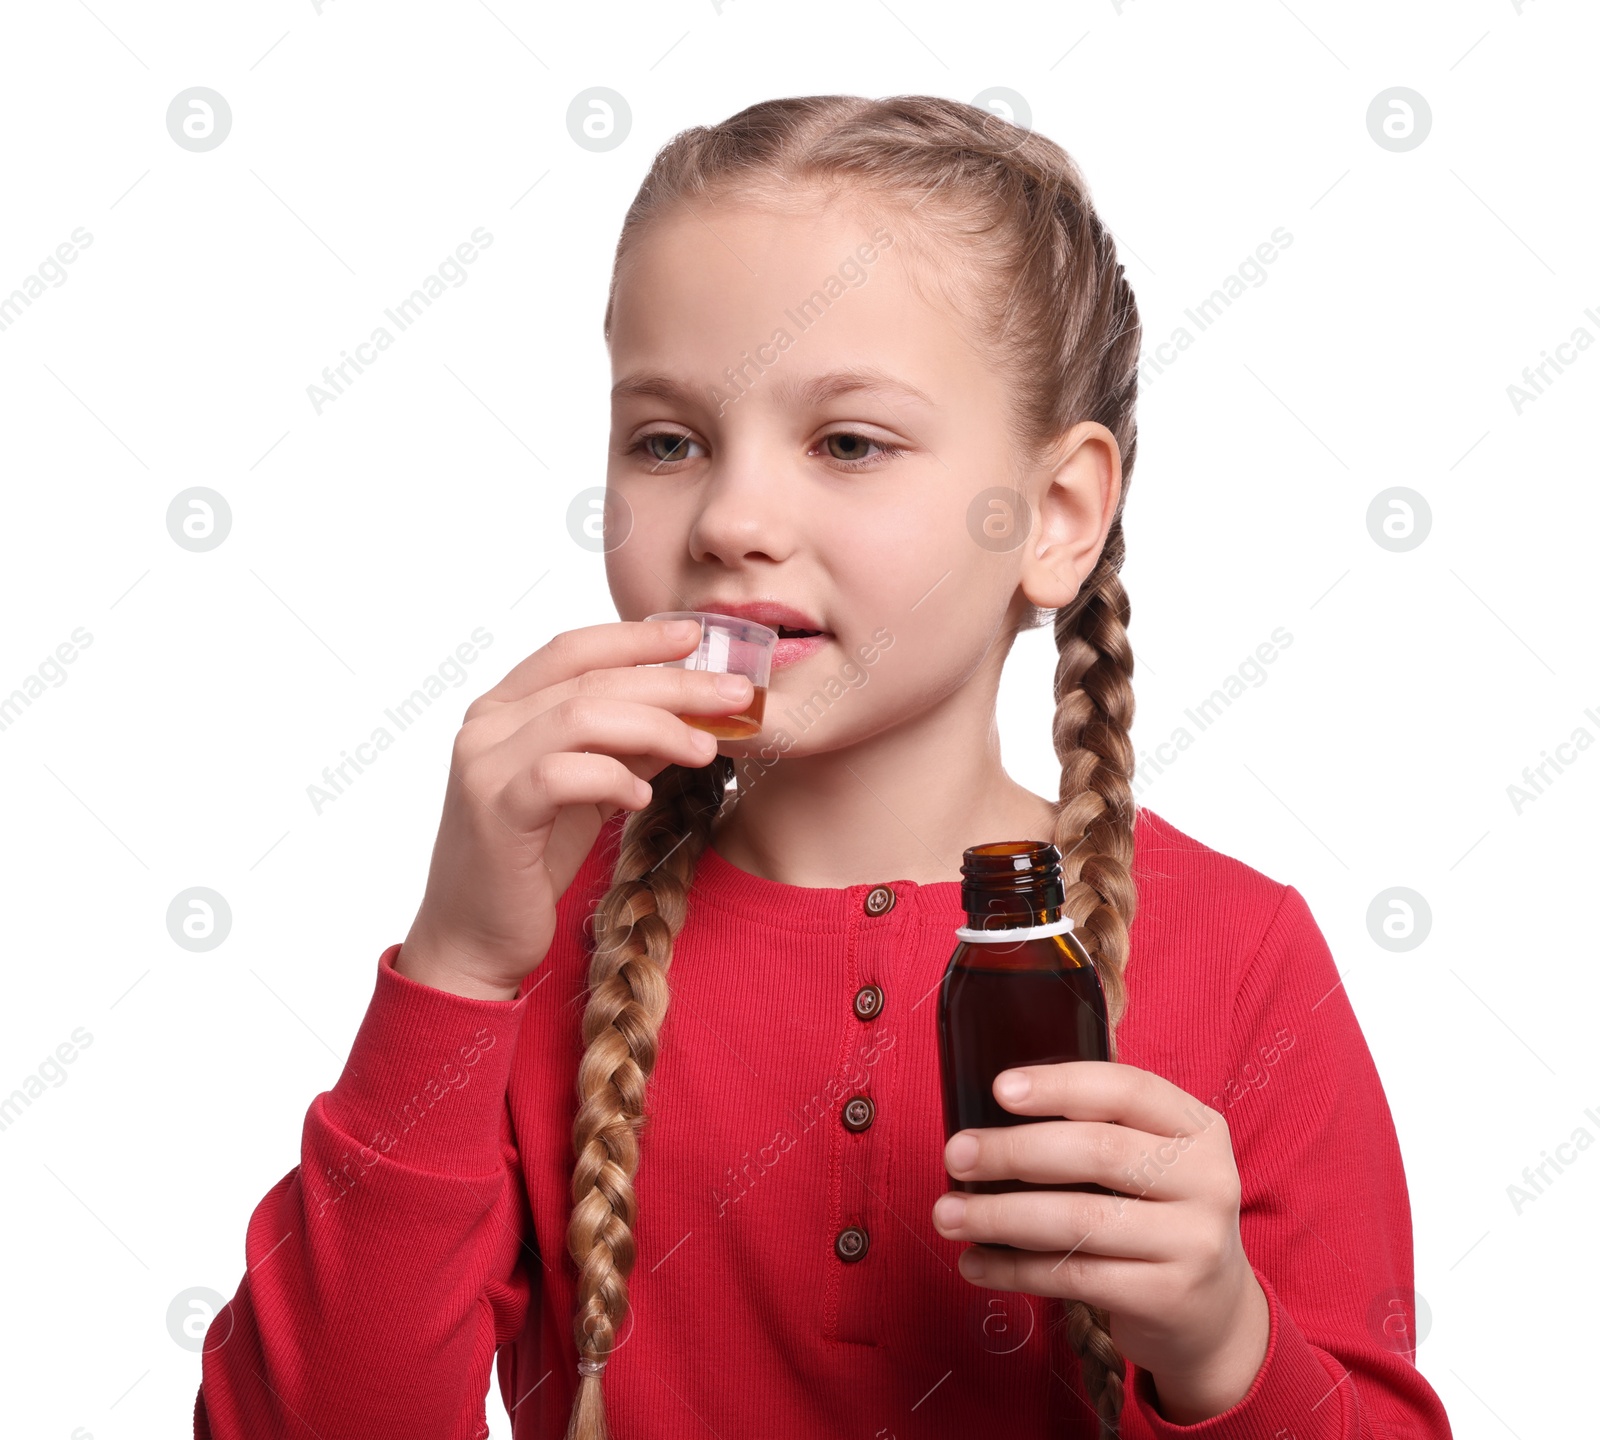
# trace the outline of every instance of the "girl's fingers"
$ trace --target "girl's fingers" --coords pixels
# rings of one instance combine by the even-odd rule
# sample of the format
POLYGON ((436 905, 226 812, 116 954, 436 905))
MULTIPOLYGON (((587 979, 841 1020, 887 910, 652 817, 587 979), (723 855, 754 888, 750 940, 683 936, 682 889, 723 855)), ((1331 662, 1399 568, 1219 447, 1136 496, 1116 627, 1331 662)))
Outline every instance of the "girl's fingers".
POLYGON ((638 809, 649 800, 649 785, 620 761, 606 754, 558 753, 543 755, 531 768, 512 777, 492 804, 504 822, 514 828, 532 829, 551 820, 563 807, 586 804, 617 808, 638 809))
POLYGON ((1077 1120, 1113 1122, 1161 1136, 1196 1135, 1224 1119, 1221 1115, 1162 1076, 1135 1066, 1117 1062, 1085 1061, 1020 1066, 1004 1074, 1019 1074, 1028 1080, 1028 1094, 1015 1099, 1002 1094, 996 1082, 995 1096, 1006 1109, 1019 1114, 1069 1116, 1077 1120))
POLYGON ((1163 1136, 1097 1121, 1041 1120, 1032 1123, 962 1130, 948 1140, 945 1153, 947 1171, 961 1180, 1020 1180, 1046 1184, 1094 1182, 1127 1195, 1169 1201, 1192 1193, 1209 1161, 1190 1156, 1196 1142, 1190 1137, 1163 1136), (976 1153, 968 1163, 957 1165, 952 1160, 965 1157, 972 1141, 976 1141, 976 1153))
POLYGON ((1113 1259, 1079 1251, 1041 1254, 1029 1251, 1006 1251, 985 1247, 974 1247, 964 1251, 959 1260, 960 1274, 982 1289, 1019 1291, 1036 1295, 1083 1301, 1116 1313, 1130 1308, 1130 1301, 1142 1295, 1152 1278, 1152 1266, 1146 1261, 1113 1259))
POLYGON ((599 668, 635 666, 680 659, 689 654, 699 639, 699 625, 687 624, 681 634, 674 634, 674 627, 682 622, 654 621, 614 621, 563 631, 519 663, 479 700, 497 703, 515 701, 599 668))
POLYGON ((748 704, 753 693, 748 678, 668 666, 599 668, 502 704, 489 704, 493 691, 480 698, 467 713, 471 726, 481 734, 480 743, 487 747, 505 739, 537 716, 565 702, 585 699, 626 701, 655 707, 675 715, 729 715, 748 704))
POLYGON ((939 1233, 951 1239, 1009 1245, 1032 1251, 1053 1252, 1074 1249, 1091 1254, 1146 1261, 1171 1258, 1174 1241, 1170 1211, 1163 1217, 1156 1208, 1118 1197, 1071 1191, 1017 1191, 1000 1194, 972 1194, 954 1191, 940 1197, 933 1207, 933 1222, 939 1233))
POLYGON ((508 778, 542 758, 565 752, 600 752, 617 758, 638 756, 669 764, 703 766, 718 753, 715 738, 660 707, 626 701, 573 696, 534 716, 523 727, 496 746, 485 759, 490 769, 508 778))

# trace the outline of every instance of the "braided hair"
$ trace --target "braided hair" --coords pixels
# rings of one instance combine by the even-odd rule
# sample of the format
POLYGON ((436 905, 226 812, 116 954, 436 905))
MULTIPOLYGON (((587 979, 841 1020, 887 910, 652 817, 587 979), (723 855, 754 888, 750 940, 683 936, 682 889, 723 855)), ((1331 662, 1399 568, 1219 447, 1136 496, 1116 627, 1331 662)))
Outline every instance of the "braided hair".
MULTIPOLYGON (((718 124, 683 130, 659 151, 622 224, 604 325, 608 337, 622 259, 656 216, 726 195, 777 209, 807 203, 818 189, 896 220, 894 239, 929 262, 909 270, 913 282, 961 292, 960 307, 1011 384, 1013 439, 1019 454, 1041 458, 1080 420, 1102 423, 1118 442, 1123 481, 1113 521, 1095 566, 1071 601, 1054 612, 1033 608, 1018 629, 1052 623, 1059 656, 1054 678, 1053 745, 1062 768, 1053 839, 1064 859, 1065 907, 1094 960, 1107 1001, 1112 1059, 1127 997, 1124 975, 1135 909, 1132 651, 1127 638, 1129 603, 1119 575, 1125 555, 1122 515, 1136 451, 1135 407, 1141 326, 1131 287, 1075 162, 1054 142, 972 105, 932 96, 864 97, 833 95, 777 99, 750 106, 718 124)), ((653 801, 625 819, 611 882, 597 909, 573 1136, 575 1158, 568 1249, 580 1273, 573 1322, 582 1374, 566 1440, 607 1440, 601 1371, 627 1313, 627 1278, 634 1264, 638 1141, 668 993, 666 975, 696 866, 729 799, 733 762, 721 755, 704 767, 669 766, 655 779, 653 801)), ((1106 1310, 1070 1299, 1053 1322, 1074 1352, 1103 1436, 1117 1433, 1126 1364, 1110 1338, 1106 1310)))
POLYGON ((582 1030, 585 1048, 577 1074, 578 1105, 572 1135, 575 1158, 567 1248, 578 1269, 574 1324, 580 1356, 587 1360, 569 1425, 568 1436, 607 1440, 600 1369, 616 1342, 627 1304, 627 1280, 636 1258, 633 1231, 637 1208, 633 1183, 639 1160, 638 1136, 645 1122, 645 1087, 656 1061, 658 1036, 668 1002, 667 974, 675 936, 685 921, 688 893, 697 860, 710 840, 732 768, 732 761, 719 755, 704 767, 669 766, 656 777, 653 801, 624 821, 611 883, 594 913, 595 948, 590 962, 589 991, 582 1030))

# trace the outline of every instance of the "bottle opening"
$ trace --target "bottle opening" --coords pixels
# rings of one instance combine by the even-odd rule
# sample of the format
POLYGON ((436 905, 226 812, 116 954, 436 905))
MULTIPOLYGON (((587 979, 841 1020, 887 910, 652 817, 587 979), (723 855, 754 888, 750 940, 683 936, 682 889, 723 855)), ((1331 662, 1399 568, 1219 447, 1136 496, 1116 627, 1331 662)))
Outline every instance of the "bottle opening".
POLYGON ((962 866, 962 899, 971 928, 978 929, 1045 924, 1060 919, 1065 890, 1059 849, 1052 843, 1026 840, 987 843, 965 849, 962 866))

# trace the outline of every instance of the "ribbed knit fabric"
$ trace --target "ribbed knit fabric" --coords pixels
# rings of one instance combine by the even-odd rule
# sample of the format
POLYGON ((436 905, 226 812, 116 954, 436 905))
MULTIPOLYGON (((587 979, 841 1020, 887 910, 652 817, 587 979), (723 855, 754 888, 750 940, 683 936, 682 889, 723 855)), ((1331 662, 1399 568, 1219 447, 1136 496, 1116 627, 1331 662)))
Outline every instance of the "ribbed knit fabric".
MULTIPOLYGON (((739 870, 711 849, 701 858, 669 971, 671 991, 641 1144, 630 1311, 603 1379, 614 1440, 1094 1436, 1094 1425, 1054 1299, 976 1287, 955 1268, 962 1247, 934 1230, 930 1207, 947 1190, 936 1029, 938 985, 963 917, 958 881, 921 885, 892 877, 834 889, 783 885, 739 870), (846 1225, 866 1231, 866 1253, 847 1264, 833 1246, 846 1225), (874 1101, 872 1124, 852 1133, 840 1111, 857 1094, 874 1101), (852 1000, 866 984, 882 989, 878 1013, 858 1019, 852 1000), (893 890, 894 905, 876 915, 863 902, 876 885, 893 890)), ((246 1275, 206 1335, 196 1439, 478 1440, 494 1360, 517 1440, 561 1440, 578 1379, 570 1319, 577 1274, 566 1247, 590 912, 607 886, 623 814, 608 822, 560 905, 555 944, 513 1002, 474 1001, 420 984, 392 969, 399 944, 379 956, 374 994, 340 1079, 309 1104, 299 1163, 256 1206, 246 1233, 246 1275)), ((1141 810, 1135 833, 1138 894, 1118 1059, 1158 1073, 1225 1115, 1242 1182, 1241 1238, 1272 1313, 1267 1356, 1249 1392, 1226 1413, 1187 1427, 1162 1419, 1149 1374, 1130 1366, 1122 1432, 1128 1440, 1438 1440, 1451 1434, 1441 1403, 1413 1365, 1412 1241, 1407 1186, 1387 1100, 1325 941, 1301 895, 1141 810)))

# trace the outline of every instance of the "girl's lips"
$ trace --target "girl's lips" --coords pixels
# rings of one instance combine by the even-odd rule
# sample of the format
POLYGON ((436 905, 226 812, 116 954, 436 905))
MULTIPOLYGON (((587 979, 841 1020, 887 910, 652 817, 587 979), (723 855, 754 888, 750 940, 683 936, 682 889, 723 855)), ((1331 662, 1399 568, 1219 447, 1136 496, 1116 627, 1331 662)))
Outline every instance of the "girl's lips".
POLYGON ((770 668, 775 671, 809 657, 819 651, 832 641, 832 635, 825 632, 809 637, 779 637, 773 649, 770 668))

